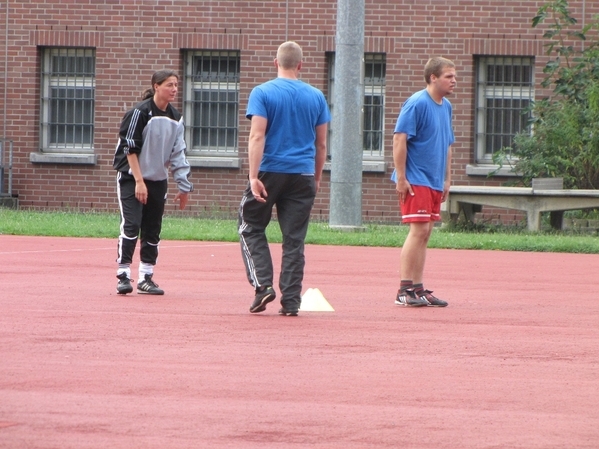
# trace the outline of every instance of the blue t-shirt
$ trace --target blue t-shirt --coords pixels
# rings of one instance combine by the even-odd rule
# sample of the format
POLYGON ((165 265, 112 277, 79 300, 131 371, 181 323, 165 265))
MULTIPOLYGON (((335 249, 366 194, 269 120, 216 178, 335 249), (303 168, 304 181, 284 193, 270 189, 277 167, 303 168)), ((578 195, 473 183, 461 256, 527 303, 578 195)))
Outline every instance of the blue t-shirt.
POLYGON ((315 128, 330 121, 330 114, 326 100, 321 91, 300 80, 294 80, 283 78, 276 78, 254 88, 250 94, 246 113, 246 117, 250 118, 255 115, 266 118, 267 124, 264 153, 260 167, 260 171, 281 173, 314 174, 315 170, 315 145, 316 133, 315 128))
MULTIPOLYGON (((394 132, 407 134, 406 178, 410 184, 429 187, 435 190, 443 191, 446 170, 448 149, 455 141, 452 125, 452 107, 450 102, 444 97, 441 106, 433 100, 426 89, 412 95, 404 104, 399 115, 394 132)), ((396 181, 396 173, 394 170, 391 180, 396 181)))

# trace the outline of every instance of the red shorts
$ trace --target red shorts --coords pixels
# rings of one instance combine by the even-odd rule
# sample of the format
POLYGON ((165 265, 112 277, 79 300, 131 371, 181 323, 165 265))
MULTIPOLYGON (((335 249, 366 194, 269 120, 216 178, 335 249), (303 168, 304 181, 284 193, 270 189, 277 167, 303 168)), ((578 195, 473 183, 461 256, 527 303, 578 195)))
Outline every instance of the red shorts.
POLYGON ((416 186, 412 185, 413 195, 408 194, 403 204, 400 203, 400 209, 402 217, 402 223, 422 222, 441 221, 440 211, 442 196, 442 192, 423 186, 416 186))

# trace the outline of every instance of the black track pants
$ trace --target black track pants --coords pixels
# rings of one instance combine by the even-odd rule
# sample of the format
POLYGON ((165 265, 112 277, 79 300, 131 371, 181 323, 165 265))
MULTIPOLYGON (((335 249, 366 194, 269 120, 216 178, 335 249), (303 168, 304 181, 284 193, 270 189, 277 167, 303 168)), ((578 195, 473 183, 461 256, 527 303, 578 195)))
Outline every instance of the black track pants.
POLYGON ((286 174, 262 172, 258 175, 264 185, 268 195, 266 203, 258 202, 252 195, 249 183, 244 192, 239 210, 238 229, 243 259, 248 280, 254 288, 266 285, 273 285, 273 270, 272 259, 265 231, 271 219, 273 206, 276 206, 277 215, 283 238, 282 249, 282 264, 279 279, 279 288, 281 292, 281 305, 290 310, 298 309, 300 305, 305 262, 304 253, 304 244, 310 216, 316 193, 314 177, 297 174, 286 174))
POLYGON ((135 181, 132 175, 120 171, 117 176, 117 193, 121 217, 117 256, 117 263, 131 265, 138 237, 140 238, 140 261, 154 266, 157 260, 162 221, 166 199, 168 181, 145 181, 148 192, 148 199, 145 205, 138 201, 135 196, 135 181))

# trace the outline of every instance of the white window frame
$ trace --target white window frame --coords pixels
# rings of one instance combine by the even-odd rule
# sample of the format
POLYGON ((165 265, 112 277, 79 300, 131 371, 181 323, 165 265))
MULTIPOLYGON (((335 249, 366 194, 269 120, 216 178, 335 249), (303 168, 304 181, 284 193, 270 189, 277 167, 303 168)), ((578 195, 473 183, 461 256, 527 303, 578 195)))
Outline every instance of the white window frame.
POLYGON ((526 130, 528 118, 521 115, 534 100, 534 57, 520 56, 478 56, 475 61, 476 65, 476 84, 475 88, 476 96, 475 127, 475 159, 478 164, 492 164, 493 153, 504 147, 511 146, 515 135, 526 130), (502 82, 490 80, 489 66, 504 66, 508 70, 516 70, 520 67, 525 67, 528 74, 528 80, 524 79, 524 75, 520 76, 514 74, 510 75, 513 82, 508 81, 502 82), (501 102, 523 101, 527 102, 526 106, 515 108, 489 107, 489 101, 497 100, 501 102), (493 122, 494 129, 489 129, 489 122, 493 122))
POLYGON ((48 47, 41 50, 41 82, 40 135, 40 149, 42 153, 55 154, 88 155, 94 153, 94 143, 95 79, 95 50, 91 48, 68 48, 48 47), (55 97, 56 88, 69 91, 75 94, 69 98, 55 97), (92 67, 86 67, 85 60, 83 65, 76 63, 76 68, 71 65, 78 58, 92 58, 92 67), (59 62, 59 58, 71 58, 68 65, 60 69, 55 66, 59 62))
POLYGON ((386 55, 383 53, 367 53, 364 57, 364 76, 363 133, 364 142, 363 147, 365 160, 379 160, 384 158, 384 141, 385 119, 385 105, 386 55), (367 114, 367 107, 366 100, 368 97, 373 98, 379 98, 378 105, 376 101, 372 101, 373 108, 379 108, 378 112, 380 123, 377 130, 373 124, 368 122, 373 120, 373 115, 367 114), (380 64, 382 69, 377 78, 373 72, 367 69, 368 65, 373 65, 380 64), (373 141, 377 147, 373 147, 373 141), (369 73, 374 76, 368 76, 369 73), (374 134, 376 138, 372 138, 374 134))
MULTIPOLYGON (((365 53, 363 58, 362 75, 363 88, 362 121, 361 123, 363 139, 363 167, 364 171, 384 172, 386 168, 384 161, 385 151, 385 127, 386 61, 386 53, 365 53), (365 103, 366 97, 376 97, 380 97, 379 103, 375 106, 380 108, 380 128, 374 131, 367 121, 373 116, 365 113, 366 107, 365 103), (380 72, 381 77, 367 76, 366 64, 382 63, 382 68, 380 72), (378 148, 373 148, 372 143, 375 139, 370 138, 373 132, 378 134, 378 148)), ((335 54, 332 52, 327 54, 328 66, 328 96, 327 100, 332 114, 334 114, 334 105, 332 101, 334 90, 335 54)), ((334 130, 330 122, 329 127, 329 143, 334 130)))
MULTIPOLYGON (((240 52, 232 50, 190 50, 185 53, 184 92, 184 115, 186 127, 186 142, 188 146, 188 157, 193 165, 210 165, 196 162, 200 159, 209 160, 208 158, 221 159, 219 166, 229 166, 223 158, 238 158, 239 107, 240 52), (217 64, 217 70, 204 73, 195 73, 198 68, 196 64, 198 58, 217 59, 224 63, 226 68, 231 61, 232 73, 226 69, 221 73, 221 63, 217 64), (219 98, 212 98, 208 101, 195 99, 196 95, 212 97, 224 95, 228 97, 223 100, 219 98), (224 115, 220 116, 223 107, 224 115)), ((212 64, 208 64, 209 68, 214 68, 212 64)))

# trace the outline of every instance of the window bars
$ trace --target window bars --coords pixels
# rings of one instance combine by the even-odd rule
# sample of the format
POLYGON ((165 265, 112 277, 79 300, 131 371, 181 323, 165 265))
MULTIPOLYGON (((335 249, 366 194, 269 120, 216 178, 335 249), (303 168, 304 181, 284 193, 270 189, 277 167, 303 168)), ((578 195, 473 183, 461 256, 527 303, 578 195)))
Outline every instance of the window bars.
POLYGON ((217 156, 222 155, 236 155, 238 150, 237 138, 238 134, 240 56, 238 51, 198 51, 188 51, 186 58, 184 106, 187 132, 187 143, 192 154, 217 156))
MULTIPOLYGON (((364 89, 362 130, 363 138, 363 160, 378 160, 384 158, 384 116, 386 68, 386 55, 382 53, 367 53, 364 55, 363 78, 364 89)), ((332 101, 335 84, 334 76, 335 66, 335 53, 328 53, 329 74, 328 81, 328 100, 332 115, 335 113, 332 101)), ((334 131, 331 123, 329 127, 329 139, 334 131)))
POLYGON ((94 116, 95 84, 95 53, 94 49, 76 48, 47 48, 42 50, 41 99, 41 150, 47 152, 68 152, 72 153, 93 152, 94 116))
POLYGON ((496 56, 492 57, 479 57, 477 61, 476 96, 476 145, 477 159, 490 162, 494 153, 503 148, 511 146, 515 135, 521 132, 530 132, 529 122, 530 116, 528 109, 534 99, 534 61, 532 57, 507 57, 496 56))

